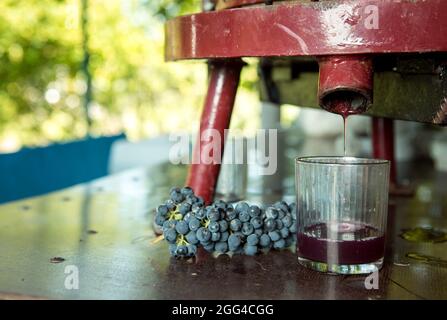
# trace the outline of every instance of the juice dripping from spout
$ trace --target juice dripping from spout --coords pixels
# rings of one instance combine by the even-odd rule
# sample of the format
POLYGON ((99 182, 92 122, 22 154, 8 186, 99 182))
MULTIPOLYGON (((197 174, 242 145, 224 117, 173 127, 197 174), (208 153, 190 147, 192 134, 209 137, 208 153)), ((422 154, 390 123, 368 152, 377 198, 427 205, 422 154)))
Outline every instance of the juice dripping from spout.
POLYGON ((344 145, 344 155, 346 158, 347 154, 346 149, 347 141, 347 119, 349 115, 358 114, 363 112, 364 111, 360 109, 356 109, 352 107, 352 101, 345 99, 333 99, 330 104, 329 108, 328 109, 330 112, 335 113, 341 115, 343 119, 343 123, 344 145))

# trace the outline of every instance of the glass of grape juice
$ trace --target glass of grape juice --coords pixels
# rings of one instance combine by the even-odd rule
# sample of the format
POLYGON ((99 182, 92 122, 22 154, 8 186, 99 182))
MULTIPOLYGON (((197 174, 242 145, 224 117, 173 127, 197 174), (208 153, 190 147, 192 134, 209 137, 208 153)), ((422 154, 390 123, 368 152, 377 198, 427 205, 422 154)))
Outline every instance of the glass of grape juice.
POLYGON ((312 269, 323 272, 339 274, 362 274, 374 272, 382 267, 383 263, 385 247, 385 236, 387 217, 390 162, 386 160, 349 157, 304 157, 296 159, 296 169, 297 219, 298 228, 297 235, 297 251, 299 263, 312 269))

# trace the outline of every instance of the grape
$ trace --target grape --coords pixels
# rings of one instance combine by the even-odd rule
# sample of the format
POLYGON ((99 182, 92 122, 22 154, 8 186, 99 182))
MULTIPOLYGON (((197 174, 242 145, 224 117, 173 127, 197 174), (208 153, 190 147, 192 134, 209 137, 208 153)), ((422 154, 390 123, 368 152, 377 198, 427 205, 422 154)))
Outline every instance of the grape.
POLYGON ((244 251, 246 255, 252 256, 256 255, 256 254, 258 250, 257 246, 254 246, 246 244, 244 247, 244 251))
POLYGON ((211 241, 216 242, 220 240, 221 234, 218 232, 212 232, 211 235, 211 241))
POLYGON ((275 219, 277 218, 279 214, 278 210, 277 210, 273 207, 268 207, 265 212, 266 217, 269 219, 275 219))
POLYGON ((184 199, 184 197, 181 193, 180 190, 172 190, 170 194, 170 197, 173 202, 177 204, 181 203, 184 199))
POLYGON ((257 229, 261 228, 263 225, 262 221, 259 217, 255 217, 256 218, 252 218, 250 221, 254 228, 257 229))
POLYGON ((262 208, 256 205, 250 205, 245 202, 240 202, 234 207, 222 200, 215 201, 212 205, 205 206, 203 199, 196 196, 190 187, 172 188, 170 192, 170 198, 157 208, 154 221, 157 225, 162 226, 164 237, 169 244, 169 251, 172 256, 179 258, 187 258, 195 256, 200 245, 205 251, 223 253, 230 252, 237 254, 256 255, 261 248, 268 249, 282 249, 291 245, 295 242, 297 226, 296 221, 296 206, 293 202, 289 205, 283 201, 262 208))
POLYGON ((293 221, 293 222, 289 229, 290 233, 295 234, 297 231, 297 226, 296 221, 293 221))
POLYGON ((195 214, 195 217, 200 220, 204 219, 206 216, 206 210, 204 208, 200 208, 195 214))
POLYGON ((189 195, 194 195, 194 193, 192 189, 190 187, 186 186, 187 187, 183 187, 180 191, 185 197, 189 195))
POLYGON ((267 219, 264 224, 266 230, 269 231, 274 231, 276 228, 276 221, 272 219, 267 219))
POLYGON ((166 217, 168 215, 169 211, 168 207, 165 205, 160 205, 157 209, 157 213, 161 215, 162 217, 166 217))
POLYGON ((227 231, 223 232, 222 232, 220 237, 220 241, 223 242, 223 241, 227 241, 229 237, 229 232, 227 231))
POLYGON ((243 211, 248 211, 249 209, 249 205, 245 202, 239 202, 236 206, 235 210, 237 214, 238 213, 239 213, 243 211))
POLYGON ((255 229, 254 234, 258 236, 259 237, 261 237, 264 233, 262 229, 263 228, 258 228, 260 229, 255 229))
POLYGON ((164 238, 170 243, 175 243, 175 242, 177 238, 177 232, 173 229, 169 228, 171 229, 167 229, 163 234, 164 234, 164 238))
POLYGON ((248 212, 247 211, 243 211, 239 213, 239 220, 242 222, 248 222, 250 220, 250 216, 248 212))
POLYGON ((193 204, 197 203, 198 199, 193 195, 188 195, 187 197, 186 195, 185 202, 188 204, 192 206, 193 204))
POLYGON ((172 187, 169 192, 171 194, 176 192, 180 192, 182 190, 178 187, 172 187))
POLYGON ((227 229, 228 231, 228 222, 225 220, 220 220, 219 223, 219 230, 222 232, 226 231, 227 229))
POLYGON ((183 215, 184 217, 191 209, 191 205, 188 203, 184 202, 180 204, 179 209, 179 213, 183 215))
POLYGON ((206 215, 209 220, 212 221, 218 221, 220 218, 220 211, 215 208, 211 207, 207 207, 207 211, 206 215))
POLYGON ((175 229, 175 228, 177 221, 175 220, 168 220, 163 223, 163 231, 167 229, 175 229))
POLYGON ((224 211, 226 210, 227 206, 226 202, 223 201, 223 200, 219 200, 215 202, 214 205, 217 209, 220 209, 224 211))
POLYGON ((276 228, 280 230, 281 229, 284 227, 283 223, 281 219, 277 219, 275 220, 276 224, 276 228))
POLYGON ((286 202, 282 201, 279 201, 274 204, 275 207, 281 210, 285 213, 289 212, 290 211, 289 207, 286 202))
POLYGON ((166 201, 165 204, 167 207, 169 211, 174 211, 176 207, 176 205, 174 201, 170 199, 166 201))
POLYGON ((194 216, 190 213, 192 212, 188 212, 187 214, 183 216, 183 221, 184 221, 189 224, 190 219, 194 216))
POLYGON ((293 221, 292 217, 289 215, 287 215, 281 220, 284 226, 288 228, 292 225, 293 221))
POLYGON ((259 242, 259 244, 263 247, 268 247, 270 245, 271 241, 270 237, 266 234, 264 234, 260 237, 259 242))
POLYGON ((186 241, 191 244, 195 245, 199 243, 199 240, 197 239, 196 232, 192 231, 190 231, 186 236, 186 241))
POLYGON ((171 256, 176 256, 177 245, 175 244, 169 244, 169 251, 171 256))
POLYGON ((202 206, 196 203, 192 205, 191 208, 191 212, 195 215, 197 212, 198 211, 203 208, 202 207, 202 206))
POLYGON ((273 243, 273 247, 276 249, 283 249, 285 246, 285 240, 283 239, 279 239, 281 240, 276 241, 273 243))
POLYGON ((178 221, 175 228, 178 233, 181 234, 185 235, 186 234, 189 232, 189 227, 187 223, 185 221, 181 220, 179 221, 178 221))
POLYGON ((284 218, 285 217, 287 213, 283 212, 285 211, 279 210, 278 211, 278 219, 280 219, 280 220, 284 218))
POLYGON ((195 217, 191 217, 188 224, 189 225, 189 229, 193 231, 197 231, 200 228, 201 224, 200 220, 199 220, 195 217))
POLYGON ((235 219, 236 217, 237 219, 237 212, 235 210, 231 209, 230 211, 230 209, 226 211, 226 219, 227 221, 231 221, 235 219))
POLYGON ((191 257, 196 255, 197 251, 197 247, 194 245, 191 244, 187 245, 187 247, 188 255, 191 256, 191 257))
POLYGON ((245 241, 245 237, 246 238, 244 234, 240 231, 235 232, 233 234, 237 236, 242 240, 240 241, 245 241))
POLYGON ((296 203, 291 203, 289 206, 290 211, 289 212, 293 215, 295 215, 296 211, 296 203))
POLYGON ((206 243, 204 246, 203 244, 203 247, 207 252, 213 252, 214 250, 214 243, 212 242, 208 242, 210 243, 206 243))
POLYGON ((217 242, 215 245, 215 250, 220 253, 226 253, 228 250, 228 246, 227 242, 226 242, 220 241, 222 242, 217 242))
POLYGON ((213 221, 209 223, 208 228, 210 232, 215 233, 219 231, 220 230, 220 226, 219 222, 215 221, 213 221))
POLYGON ((249 208, 248 212, 250 216, 250 217, 255 218, 257 218, 261 216, 261 211, 259 207, 254 205, 249 208))
POLYGON ((227 221, 223 219, 227 218, 226 217, 226 211, 225 211, 218 209, 220 213, 219 221, 227 221))
POLYGON ((211 233, 207 228, 203 227, 200 227, 196 232, 196 236, 199 241, 203 243, 208 242, 211 238, 211 233))
POLYGON ((230 223, 230 229, 233 231, 238 231, 240 230, 242 226, 242 222, 238 219, 233 219, 230 223))
POLYGON ((257 235, 253 234, 252 234, 247 237, 247 243, 252 246, 256 246, 257 245, 259 241, 259 237, 257 235))
POLYGON ((166 220, 166 218, 160 214, 158 212, 155 217, 155 222, 158 226, 162 226, 166 220))
POLYGON ((186 256, 188 254, 188 250, 187 246, 183 245, 179 245, 177 248, 176 253, 177 256, 186 256))
POLYGON ((202 197, 198 196, 197 198, 196 196, 196 200, 197 200, 195 204, 202 206, 204 205, 204 201, 202 197))
POLYGON ((252 224, 248 222, 245 222, 242 227, 242 231, 240 231, 244 234, 243 235, 247 236, 253 233, 254 232, 254 228, 252 224))
POLYGON ((234 234, 231 234, 228 239, 228 243, 230 250, 234 251, 232 249, 232 248, 236 248, 240 246, 241 244, 241 239, 238 235, 234 234))
POLYGON ((277 231, 272 231, 268 233, 268 234, 272 241, 277 241, 282 238, 281 237, 281 236, 279 232, 277 231))
POLYGON ((289 234, 289 229, 287 227, 283 227, 280 231, 281 237, 283 238, 287 238, 289 234))

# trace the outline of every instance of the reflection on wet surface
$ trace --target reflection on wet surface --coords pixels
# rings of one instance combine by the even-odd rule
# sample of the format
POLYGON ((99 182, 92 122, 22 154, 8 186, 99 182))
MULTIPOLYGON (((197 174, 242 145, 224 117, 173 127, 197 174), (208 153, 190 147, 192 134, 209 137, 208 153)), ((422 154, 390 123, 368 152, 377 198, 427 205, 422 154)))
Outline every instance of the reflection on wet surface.
POLYGON ((430 264, 430 265, 442 267, 447 268, 447 260, 445 260, 427 255, 415 253, 408 253, 407 252, 406 257, 413 259, 422 263, 430 264))
POLYGON ((412 242, 421 242, 436 243, 447 242, 447 235, 444 231, 437 230, 431 227, 417 227, 415 228, 402 230, 401 237, 406 240, 412 242))
MULTIPOLYGON (((170 257, 166 243, 153 241, 156 237, 152 229, 152 209, 164 199, 172 185, 181 185, 185 178, 187 168, 165 164, 152 168, 134 170, 44 196, 7 204, 0 207, 0 296, 22 295, 35 297, 83 299, 100 298, 164 299, 173 298, 209 299, 243 299, 248 298, 285 299, 404 299, 447 298, 447 270, 444 263, 447 258, 447 243, 415 242, 406 241, 399 236, 403 229, 411 230, 431 226, 440 231, 447 230, 445 186, 447 179, 441 179, 428 167, 411 172, 411 166, 402 166, 401 170, 409 170, 412 181, 416 186, 424 186, 425 190, 410 198, 391 198, 390 202, 386 262, 379 274, 379 290, 365 290, 365 276, 330 276, 300 267, 293 251, 273 252, 255 257, 222 255, 214 259, 203 252, 194 260, 176 260, 170 257), (79 290, 65 290, 65 267, 75 265, 79 270, 79 290), (59 257, 66 260, 53 264, 51 259, 59 257)), ((287 158, 283 176, 284 196, 287 201, 294 200, 293 189, 287 182, 293 173, 293 161, 287 158)), ((280 193, 263 194, 258 192, 248 194, 248 201, 260 203, 272 202, 280 198, 280 193)), ((269 177, 271 182, 278 178, 269 177)))

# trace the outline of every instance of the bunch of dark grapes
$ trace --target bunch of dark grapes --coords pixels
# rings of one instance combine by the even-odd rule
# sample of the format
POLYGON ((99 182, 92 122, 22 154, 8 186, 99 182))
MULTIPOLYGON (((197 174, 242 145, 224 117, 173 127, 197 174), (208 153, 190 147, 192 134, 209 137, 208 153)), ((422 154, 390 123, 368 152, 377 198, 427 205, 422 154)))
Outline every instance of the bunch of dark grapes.
POLYGON ((255 205, 250 205, 245 202, 240 202, 234 206, 221 200, 216 201, 211 205, 205 206, 203 199, 196 196, 190 187, 173 188, 170 193, 170 199, 158 207, 155 219, 156 224, 162 227, 164 239, 170 244, 170 252, 172 256, 185 258, 195 256, 198 246, 202 246, 207 251, 211 253, 223 254, 225 253, 254 255, 261 251, 267 251, 271 249, 282 249, 288 247, 295 241, 296 229, 296 217, 294 204, 289 205, 283 200, 263 209, 255 205))

